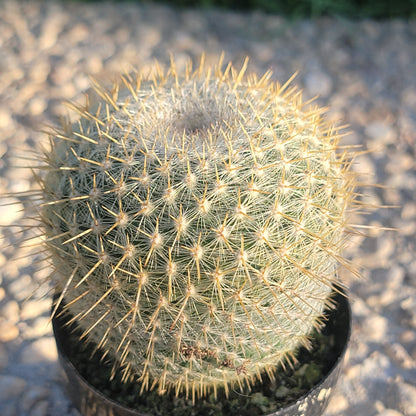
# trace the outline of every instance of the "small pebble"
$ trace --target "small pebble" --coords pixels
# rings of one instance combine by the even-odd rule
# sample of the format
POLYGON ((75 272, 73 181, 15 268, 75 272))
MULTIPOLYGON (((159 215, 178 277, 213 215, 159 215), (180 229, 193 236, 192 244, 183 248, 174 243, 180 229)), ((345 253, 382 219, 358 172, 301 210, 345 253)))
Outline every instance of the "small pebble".
POLYGON ((416 332, 409 329, 405 329, 400 335, 399 341, 403 343, 411 343, 416 345, 416 332))
POLYGON ((41 386, 30 386, 30 387, 24 394, 22 399, 21 404, 23 410, 28 411, 33 408, 34 408, 35 404, 40 401, 47 398, 48 397, 50 393, 48 389, 48 388, 41 386))
POLYGON ((16 376, 0 374, 0 400, 5 400, 3 401, 9 400, 20 395, 24 390, 26 386, 26 381, 22 378, 16 376))
POLYGON ((51 67, 48 61, 44 59, 41 59, 33 63, 31 73, 30 71, 29 77, 29 81, 35 85, 35 86, 38 84, 42 84, 47 81, 48 76, 50 72, 51 67))
POLYGON ((408 220, 408 221, 413 219, 416 218, 416 203, 410 202, 403 205, 401 212, 401 216, 404 220, 408 220))
POLYGON ((328 413, 342 415, 348 407, 348 400, 340 393, 335 393, 333 397, 330 400, 328 407, 328 413))
POLYGON ((18 304, 15 300, 10 300, 4 305, 0 308, 0 316, 1 316, 10 323, 15 324, 19 321, 19 313, 20 309, 18 304))
POLYGON ((412 385, 401 380, 399 380, 396 385, 397 389, 398 396, 397 401, 399 404, 399 408, 406 416, 409 415, 409 416, 416 415, 416 386, 412 385))
POLYGON ((48 402, 43 400, 35 404, 33 408, 30 410, 29 415, 30 416, 48 416, 48 402))
POLYGON ((395 134, 393 129, 390 125, 383 121, 374 121, 366 126, 365 133, 373 140, 383 144, 392 143, 395 138, 395 134))
POLYGON ((305 79, 305 84, 308 92, 312 97, 317 95, 321 97, 327 97, 330 93, 332 89, 332 81, 330 77, 325 73, 321 71, 315 71, 306 74, 305 79))
POLYGON ((0 106, 0 128, 8 128, 13 125, 13 120, 11 116, 10 112, 4 105, 0 106))
POLYGON ((0 341, 3 342, 9 342, 16 339, 19 335, 19 330, 17 326, 13 324, 3 320, 0 317, 0 341))
POLYGON ((50 317, 39 317, 29 324, 22 323, 19 327, 22 337, 26 339, 39 338, 50 334, 52 330, 51 326, 50 317))
POLYGON ((48 337, 36 340, 24 348, 21 353, 21 357, 20 362, 23 364, 33 364, 57 360, 57 353, 55 341, 53 337, 48 337))
POLYGON ((13 294, 14 298, 19 301, 24 301, 28 299, 32 294, 33 296, 34 288, 32 285, 32 278, 28 275, 22 275, 17 279, 11 282, 9 286, 9 290, 11 294, 13 294))
POLYGON ((36 318, 46 312, 49 312, 51 308, 51 299, 44 299, 42 300, 29 300, 23 304, 20 316, 22 320, 28 320, 36 318))
POLYGON ((32 116, 39 116, 45 111, 47 107, 47 103, 45 99, 41 97, 35 97, 28 103, 28 108, 32 116))

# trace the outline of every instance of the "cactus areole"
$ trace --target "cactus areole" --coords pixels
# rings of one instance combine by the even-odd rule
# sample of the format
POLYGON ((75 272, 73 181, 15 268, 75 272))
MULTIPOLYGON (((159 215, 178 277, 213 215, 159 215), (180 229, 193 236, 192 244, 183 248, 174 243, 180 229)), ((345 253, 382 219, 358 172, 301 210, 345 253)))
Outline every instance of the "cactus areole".
POLYGON ((88 98, 86 105, 77 107, 79 122, 66 122, 50 136, 51 149, 45 151, 43 173, 40 177, 43 199, 40 209, 41 225, 54 270, 52 280, 59 297, 56 306, 64 302, 66 310, 83 331, 81 338, 94 343, 100 352, 114 361, 114 368, 123 372, 125 380, 137 380, 139 393, 154 388, 162 394, 168 391, 200 397, 216 391, 248 387, 266 374, 273 378, 278 363, 288 364, 300 346, 308 346, 308 334, 322 324, 323 311, 330 303, 339 264, 348 265, 339 253, 345 242, 349 208, 354 199, 355 178, 350 169, 352 159, 348 149, 338 147, 339 134, 323 120, 321 110, 302 103, 300 93, 294 88, 271 81, 270 72, 260 78, 245 74, 246 62, 240 71, 220 63, 213 69, 202 64, 194 71, 189 67, 180 75, 173 64, 165 73, 158 68, 153 73, 124 76, 109 90, 95 83, 95 98, 88 98))

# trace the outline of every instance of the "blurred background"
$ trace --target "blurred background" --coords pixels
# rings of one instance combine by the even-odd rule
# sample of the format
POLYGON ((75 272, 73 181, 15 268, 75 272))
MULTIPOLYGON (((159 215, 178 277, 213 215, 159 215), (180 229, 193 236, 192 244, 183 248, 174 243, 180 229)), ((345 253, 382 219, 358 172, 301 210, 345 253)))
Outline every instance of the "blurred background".
POLYGON ((238 68, 248 55, 249 70, 261 74, 271 68, 274 80, 284 83, 297 71, 294 83, 302 90, 305 100, 315 97, 317 104, 328 108, 326 117, 335 123, 348 125, 344 143, 364 152, 353 168, 362 174, 361 199, 374 207, 365 215, 357 214, 357 222, 376 227, 365 232, 371 237, 355 236, 347 253, 348 257, 362 267, 362 279, 353 278, 345 269, 340 272, 350 289, 354 318, 349 358, 326 416, 416 416, 416 32, 416 0, 364 0, 266 1, 205 0, 199 1, 124 1, 0 0, 0 248, 0 415, 5 416, 78 416, 62 389, 56 350, 49 323, 50 300, 45 287, 38 284, 49 271, 37 265, 42 253, 28 256, 29 250, 18 246, 17 241, 30 235, 27 230, 18 231, 23 222, 23 208, 29 204, 26 197, 6 197, 7 193, 32 191, 37 186, 29 168, 37 163, 30 154, 33 148, 47 145, 45 126, 58 124, 60 116, 68 111, 61 101, 82 102, 92 76, 104 81, 113 79, 118 73, 151 65, 156 59, 165 66, 173 55, 180 70, 189 59, 197 64, 203 52, 208 63, 216 63, 221 53, 238 68), (376 188, 365 184, 381 184, 376 188))
MULTIPOLYGON (((414 18, 416 15, 416 2, 413 0, 396 0, 398 1, 384 0, 375 1, 369 0, 301 0, 296 1, 278 0, 171 0, 143 0, 142 3, 161 3, 183 8, 194 7, 205 9, 216 8, 227 10, 239 10, 247 12, 254 11, 262 11, 268 13, 278 14, 290 18, 312 18, 322 16, 341 16, 351 18, 375 18, 379 19, 394 18, 414 18)), ((77 1, 94 1, 92 0, 74 0, 77 1)), ((133 2, 141 0, 125 0, 133 2)))

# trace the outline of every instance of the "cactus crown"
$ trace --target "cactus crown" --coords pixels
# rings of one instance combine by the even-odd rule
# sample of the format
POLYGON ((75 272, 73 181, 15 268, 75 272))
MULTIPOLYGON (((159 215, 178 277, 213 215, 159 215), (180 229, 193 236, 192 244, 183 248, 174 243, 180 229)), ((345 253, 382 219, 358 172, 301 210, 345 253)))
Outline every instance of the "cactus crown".
POLYGON ((220 387, 249 386, 265 372, 272 377, 277 365, 291 360, 299 345, 308 345, 308 336, 313 328, 319 327, 325 307, 329 305, 338 263, 346 262, 339 256, 345 237, 347 208, 353 200, 354 176, 350 173, 351 158, 346 151, 338 152, 339 134, 324 122, 318 108, 306 108, 295 88, 271 82, 269 72, 261 78, 245 75, 246 63, 239 72, 230 65, 221 71, 221 62, 215 69, 208 68, 202 63, 195 71, 188 67, 183 76, 176 73, 174 62, 166 73, 159 69, 152 75, 125 76, 109 90, 95 84, 99 99, 77 108, 80 118, 77 123, 64 122, 62 127, 51 135, 51 148, 45 155, 41 182, 44 198, 40 214, 46 242, 54 267, 53 281, 67 310, 83 330, 82 337, 93 342, 102 353, 115 359, 115 368, 121 368, 126 380, 137 380, 142 391, 156 387, 161 393, 171 390, 201 396, 220 387))

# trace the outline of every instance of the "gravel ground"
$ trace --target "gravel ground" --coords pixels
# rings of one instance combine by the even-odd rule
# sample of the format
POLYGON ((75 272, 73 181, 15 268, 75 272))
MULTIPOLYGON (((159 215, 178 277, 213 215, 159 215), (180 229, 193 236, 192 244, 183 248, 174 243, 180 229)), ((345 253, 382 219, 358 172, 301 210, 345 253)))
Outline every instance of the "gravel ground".
MULTIPOLYGON (((150 64, 155 57, 166 64, 171 51, 181 67, 189 56, 196 60, 204 50, 208 61, 215 61, 221 51, 238 66, 247 54, 251 58, 249 69, 261 73, 270 68, 276 79, 284 82, 297 70, 296 83, 303 89, 306 97, 319 95, 318 102, 331 108, 327 117, 349 123, 351 133, 344 141, 374 151, 361 157, 356 169, 367 173, 364 181, 386 185, 363 191, 365 201, 377 205, 394 205, 398 208, 376 209, 364 218, 367 224, 395 227, 397 231, 371 231, 372 238, 355 238, 361 246, 349 249, 349 256, 364 267, 364 279, 354 280, 346 272, 342 273, 350 286, 354 319, 349 358, 326 416, 380 415, 385 416, 416 415, 416 261, 415 257, 416 201, 416 23, 399 20, 385 22, 344 20, 328 18, 310 21, 289 21, 277 16, 214 11, 175 10, 165 6, 141 6, 133 4, 63 4, 56 1, 0 1, 0 193, 31 190, 35 184, 29 170, 17 168, 14 158, 24 148, 46 140, 40 130, 44 124, 56 123, 63 108, 61 99, 80 100, 89 83, 88 73, 104 79, 119 71, 150 64)), ((42 298, 46 289, 38 289, 38 279, 47 274, 47 269, 36 272, 36 257, 25 257, 26 250, 14 248, 19 237, 13 227, 4 227, 0 229, 3 248, 0 254, 0 410, 1 416, 78 416, 61 388, 55 347, 48 321, 49 300, 42 298)), ((5 226, 21 220, 22 199, 14 199, 15 205, 3 205, 10 200, 1 199, 0 222, 5 226)), ((31 163, 21 159, 18 164, 27 166, 31 163)))

